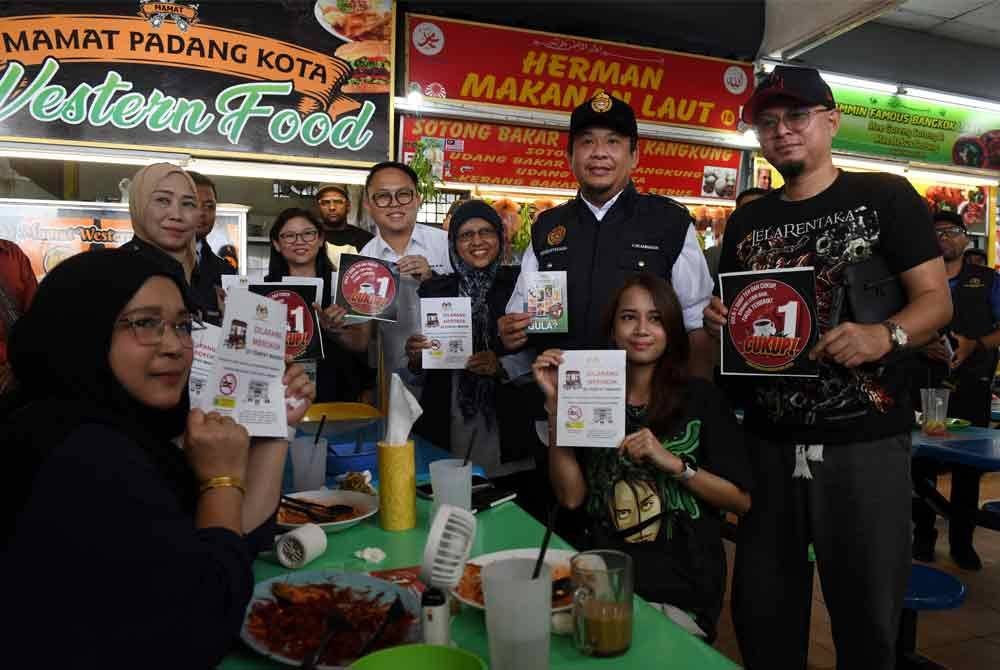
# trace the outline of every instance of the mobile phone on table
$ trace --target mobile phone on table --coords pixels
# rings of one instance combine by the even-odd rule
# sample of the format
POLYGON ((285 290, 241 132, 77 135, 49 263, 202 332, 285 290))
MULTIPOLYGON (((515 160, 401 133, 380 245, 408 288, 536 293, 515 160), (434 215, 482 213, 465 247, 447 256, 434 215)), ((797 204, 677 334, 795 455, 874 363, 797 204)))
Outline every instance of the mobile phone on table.
POLYGON ((498 506, 504 503, 514 500, 517 494, 514 491, 506 490, 499 488, 491 487, 473 492, 471 498, 471 511, 475 514, 498 506))
MULTIPOLYGON (((492 487, 494 485, 486 478, 479 475, 473 475, 471 479, 471 490, 474 492, 492 487)), ((417 496, 425 499, 433 499, 433 489, 430 481, 416 486, 417 496)))

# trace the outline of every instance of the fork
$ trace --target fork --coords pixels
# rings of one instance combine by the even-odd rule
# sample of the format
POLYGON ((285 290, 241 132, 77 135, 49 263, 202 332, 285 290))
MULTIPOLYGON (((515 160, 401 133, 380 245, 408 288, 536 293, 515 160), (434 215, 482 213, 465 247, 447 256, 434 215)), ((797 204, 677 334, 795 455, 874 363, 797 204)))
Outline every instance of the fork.
POLYGON ((406 614, 406 610, 398 594, 388 611, 386 616, 374 633, 366 642, 359 653, 357 658, 361 658, 371 650, 374 644, 383 634, 388 625, 398 620, 406 614))
POLYGON ((334 634, 340 630, 353 629, 353 626, 348 622, 336 607, 328 613, 326 620, 326 631, 317 648, 306 654, 300 667, 305 670, 314 670, 317 664, 321 658, 334 634))

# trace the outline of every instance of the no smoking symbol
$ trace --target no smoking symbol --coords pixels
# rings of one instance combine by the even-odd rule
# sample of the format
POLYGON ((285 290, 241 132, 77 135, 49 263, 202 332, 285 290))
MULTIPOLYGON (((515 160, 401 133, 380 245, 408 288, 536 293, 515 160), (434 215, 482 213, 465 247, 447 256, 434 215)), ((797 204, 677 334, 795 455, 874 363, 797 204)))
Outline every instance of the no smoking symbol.
POLYGON ((220 393, 227 396, 233 395, 236 392, 237 382, 236 376, 230 373, 225 375, 220 379, 219 388, 220 393))

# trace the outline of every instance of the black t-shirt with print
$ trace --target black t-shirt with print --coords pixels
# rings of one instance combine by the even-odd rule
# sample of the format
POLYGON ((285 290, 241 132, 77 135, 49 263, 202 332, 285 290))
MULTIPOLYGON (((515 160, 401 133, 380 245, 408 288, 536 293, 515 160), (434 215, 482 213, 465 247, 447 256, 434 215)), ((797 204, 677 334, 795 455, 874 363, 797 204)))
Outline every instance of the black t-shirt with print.
MULTIPOLYGON (((725 590, 726 563, 721 538, 722 512, 697 499, 684 485, 650 464, 635 464, 612 449, 578 449, 587 486, 585 510, 590 522, 591 547, 617 549, 633 556, 636 593, 651 602, 667 603, 693 613, 698 624, 713 638, 725 590), (663 517, 633 533, 628 530, 662 513, 663 517)), ((722 393, 707 381, 692 379, 684 389, 682 409, 669 431, 657 436, 671 452, 691 460, 697 467, 723 478, 748 492, 751 488, 751 476, 742 433, 722 393)), ((630 408, 629 433, 641 428, 645 417, 630 408)))
POLYGON ((326 229, 325 234, 325 239, 327 243, 339 246, 348 245, 354 246, 358 253, 374 236, 373 234, 356 226, 350 225, 346 225, 343 229, 337 230, 326 229))
MULTIPOLYGON (((907 180, 891 174, 841 173, 832 185, 820 194, 802 201, 785 201, 778 190, 737 210, 728 223, 720 263, 720 273, 806 266, 815 266, 817 318, 820 336, 828 330, 834 289, 842 285, 844 267, 879 253, 893 274, 899 274, 940 255, 928 207, 907 180)), ((851 369, 822 361, 819 379, 761 377, 731 381, 732 397, 747 398, 745 428, 764 438, 792 443, 840 443, 880 438, 909 431, 913 415, 907 391, 905 366, 874 363, 851 369)))

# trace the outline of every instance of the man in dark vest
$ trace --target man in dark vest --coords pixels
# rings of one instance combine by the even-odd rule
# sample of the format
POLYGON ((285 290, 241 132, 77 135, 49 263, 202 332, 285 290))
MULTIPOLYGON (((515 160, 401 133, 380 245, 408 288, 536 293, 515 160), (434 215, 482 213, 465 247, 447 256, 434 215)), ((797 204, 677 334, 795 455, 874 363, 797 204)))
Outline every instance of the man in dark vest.
MULTIPOLYGON (((963 254, 969 243, 965 222, 960 215, 950 212, 940 212, 934 215, 935 229, 946 267, 954 308, 953 319, 940 339, 924 347, 913 382, 916 387, 945 387, 951 389, 948 406, 948 417, 967 419, 977 426, 988 427, 991 413, 992 384, 997 364, 997 348, 1000 344, 1000 283, 994 270, 968 261, 963 254)), ((975 516, 978 509, 980 471, 969 466, 955 465, 952 469, 951 496, 952 516, 949 522, 949 540, 951 556, 960 567, 969 570, 981 570, 981 561, 973 547, 975 516)), ((913 553, 915 560, 934 561, 934 547, 937 536, 934 511, 921 500, 915 499, 913 513, 915 523, 913 553)), ((939 470, 934 461, 916 458, 913 462, 913 477, 934 481, 939 470)))
POLYGON ((203 310, 202 319, 215 325, 220 325, 222 317, 218 292, 221 288, 221 275, 236 275, 236 270, 227 262, 214 253, 207 239, 214 228, 216 220, 217 196, 216 186, 213 181, 198 172, 188 171, 197 188, 197 196, 200 212, 195 238, 197 263, 191 277, 191 288, 203 310))
MULTIPOLYGON (((687 208, 666 197, 639 193, 629 177, 639 161, 637 119, 628 104, 601 91, 574 110, 571 116, 567 159, 580 187, 577 197, 562 205, 543 212, 532 227, 532 239, 522 258, 522 272, 566 270, 569 331, 565 336, 537 336, 536 348, 591 349, 607 345, 608 334, 601 329, 601 319, 609 300, 629 275, 649 271, 671 282, 679 298, 691 344, 692 372, 711 379, 713 356, 711 342, 702 328, 702 312, 712 293, 712 281, 687 208)), ((525 347, 530 316, 525 313, 523 292, 519 286, 498 323, 501 339, 508 352, 525 347)))

